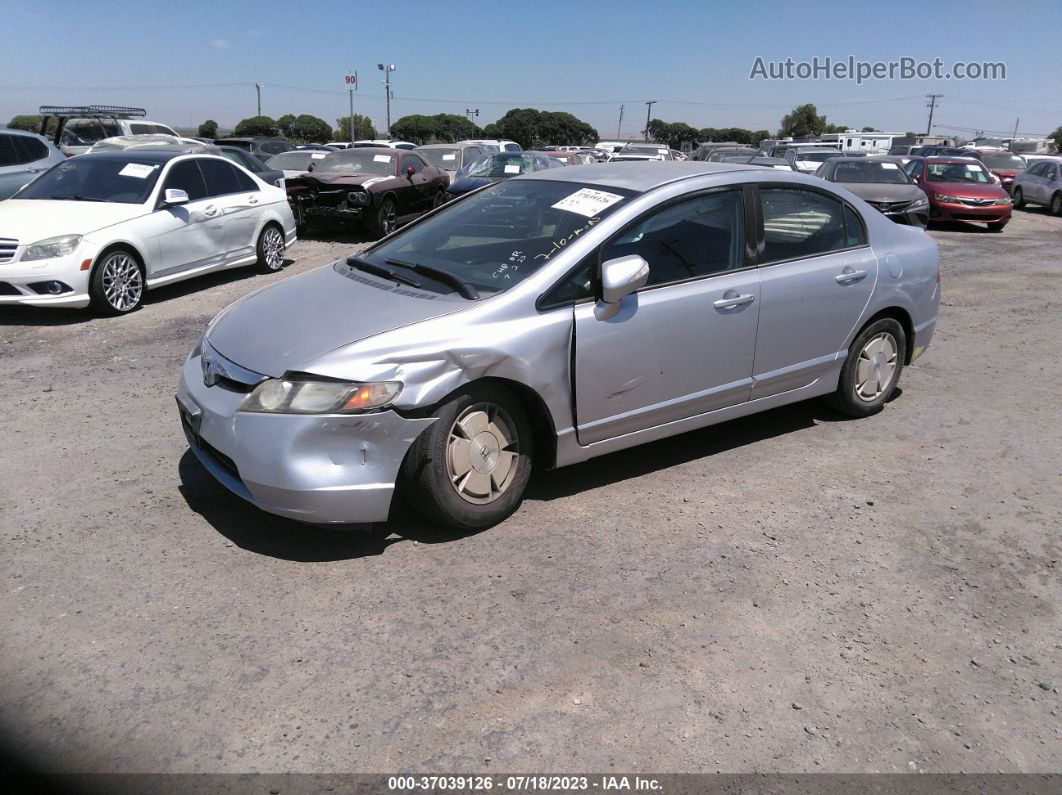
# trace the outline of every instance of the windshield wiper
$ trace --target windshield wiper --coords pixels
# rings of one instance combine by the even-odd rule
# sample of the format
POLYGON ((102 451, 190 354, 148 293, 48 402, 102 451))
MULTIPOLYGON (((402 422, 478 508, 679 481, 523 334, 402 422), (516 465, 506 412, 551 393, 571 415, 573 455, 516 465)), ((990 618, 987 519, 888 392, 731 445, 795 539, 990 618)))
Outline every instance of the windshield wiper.
POLYGON ((388 268, 351 256, 346 261, 348 265, 359 269, 397 282, 406 284, 417 288, 421 288, 421 283, 415 279, 396 272, 388 268))
POLYGON ((426 265, 411 263, 396 259, 386 259, 387 264, 408 268, 418 273, 435 279, 453 288, 463 297, 470 300, 478 300, 480 295, 474 286, 461 280, 458 276, 443 270, 426 265))
POLYGON ((48 199, 63 200, 90 201, 95 202, 106 202, 106 200, 101 198, 85 197, 78 195, 71 196, 63 195, 50 195, 48 199))

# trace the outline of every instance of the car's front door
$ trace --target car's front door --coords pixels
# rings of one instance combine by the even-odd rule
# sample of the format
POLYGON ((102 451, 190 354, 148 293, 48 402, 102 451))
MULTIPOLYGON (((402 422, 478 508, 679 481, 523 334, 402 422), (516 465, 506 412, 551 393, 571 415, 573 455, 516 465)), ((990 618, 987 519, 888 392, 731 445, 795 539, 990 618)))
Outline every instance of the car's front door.
POLYGON ((163 181, 159 195, 160 201, 168 188, 186 191, 189 199, 188 203, 169 206, 160 203, 159 208, 146 219, 145 223, 151 226, 159 248, 158 260, 146 264, 148 279, 163 277, 183 271, 218 265, 223 261, 223 215, 215 197, 209 195, 197 159, 187 159, 172 164, 163 181))
POLYGON ((764 186, 759 189, 762 222, 760 255, 761 301, 753 378, 752 400, 806 386, 822 376, 844 351, 848 339, 868 303, 877 280, 878 261, 867 241, 865 223, 856 211, 840 199, 812 189, 764 186))
POLYGON ((651 272, 646 287, 623 299, 616 314, 606 317, 597 303, 583 303, 575 305, 573 372, 579 444, 589 444, 747 401, 750 389, 760 292, 757 269, 749 266, 743 192, 737 188, 703 193, 661 207, 629 225, 600 250, 597 263, 634 254, 647 260, 651 272))
POLYGON ((208 192, 214 199, 223 219, 224 231, 221 242, 225 260, 230 262, 243 259, 253 254, 256 241, 254 237, 260 213, 261 192, 256 182, 229 162, 221 159, 203 158, 200 162, 208 192))
POLYGON ((426 172, 426 164, 418 155, 408 154, 402 156, 399 167, 399 175, 405 182, 408 187, 403 192, 405 204, 399 208, 399 213, 417 213, 426 211, 430 209, 433 197, 430 191, 431 185, 431 179, 426 172), (414 170, 413 174, 407 173, 410 168, 414 170))

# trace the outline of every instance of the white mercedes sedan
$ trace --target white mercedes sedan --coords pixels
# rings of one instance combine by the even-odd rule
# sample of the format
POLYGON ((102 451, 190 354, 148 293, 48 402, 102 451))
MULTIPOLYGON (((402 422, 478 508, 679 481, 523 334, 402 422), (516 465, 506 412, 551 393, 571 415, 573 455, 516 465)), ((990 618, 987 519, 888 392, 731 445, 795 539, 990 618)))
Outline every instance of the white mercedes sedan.
POLYGON ((263 273, 281 270, 286 248, 296 240, 295 224, 284 190, 268 184, 223 157, 174 151, 131 150, 86 154, 58 164, 0 205, 0 304, 90 307, 102 314, 121 315, 140 307, 145 290, 215 271, 253 264, 263 273))

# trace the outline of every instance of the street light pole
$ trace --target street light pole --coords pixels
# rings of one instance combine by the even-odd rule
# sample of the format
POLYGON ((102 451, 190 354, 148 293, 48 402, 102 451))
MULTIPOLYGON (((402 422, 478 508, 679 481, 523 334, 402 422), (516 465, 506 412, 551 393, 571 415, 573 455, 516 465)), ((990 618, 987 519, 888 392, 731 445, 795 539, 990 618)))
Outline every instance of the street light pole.
POLYGON ((391 104, 392 94, 390 80, 390 73, 396 69, 395 64, 388 64, 378 63, 378 68, 385 73, 386 106, 387 122, 387 137, 390 138, 391 110, 390 106, 391 104))
POLYGON ((255 84, 257 95, 257 115, 261 117, 261 92, 262 84, 257 83, 255 84))
POLYGON ((465 113, 470 122, 474 117, 478 117, 479 113, 480 113, 479 109, 472 110, 467 108, 466 109, 465 113))

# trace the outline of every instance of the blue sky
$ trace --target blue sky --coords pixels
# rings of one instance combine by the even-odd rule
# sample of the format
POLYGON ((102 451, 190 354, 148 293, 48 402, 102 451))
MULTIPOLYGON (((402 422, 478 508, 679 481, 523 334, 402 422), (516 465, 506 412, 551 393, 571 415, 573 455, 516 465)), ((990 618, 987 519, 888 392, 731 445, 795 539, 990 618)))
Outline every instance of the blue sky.
POLYGON ((647 99, 655 99, 654 117, 704 126, 776 129, 783 114, 797 104, 813 101, 831 122, 901 131, 926 128, 925 93, 943 93, 934 121, 946 126, 934 132, 962 132, 951 127, 1011 131, 1018 117, 1022 133, 1047 133, 1062 125, 1062 92, 1057 87, 1062 70, 1062 2, 1031 0, 937 4, 895 1, 874 3, 662 2, 599 0, 595 2, 351 2, 198 1, 121 3, 0 0, 0 24, 5 42, 0 54, 0 122, 48 103, 114 103, 147 107, 151 119, 187 128, 211 117, 228 126, 256 111, 254 82, 262 83, 263 114, 312 113, 333 123, 349 107, 343 79, 347 70, 357 70, 362 84, 355 96, 355 111, 382 121, 385 114, 380 60, 396 64, 392 118, 411 113, 463 112, 478 107, 483 125, 515 106, 569 111, 596 127, 604 139, 616 135, 620 103, 626 105, 622 132, 632 134, 644 127, 647 99), (1006 81, 883 80, 866 83, 833 80, 749 81, 754 59, 848 58, 871 61, 900 59, 1006 62, 1006 81))

